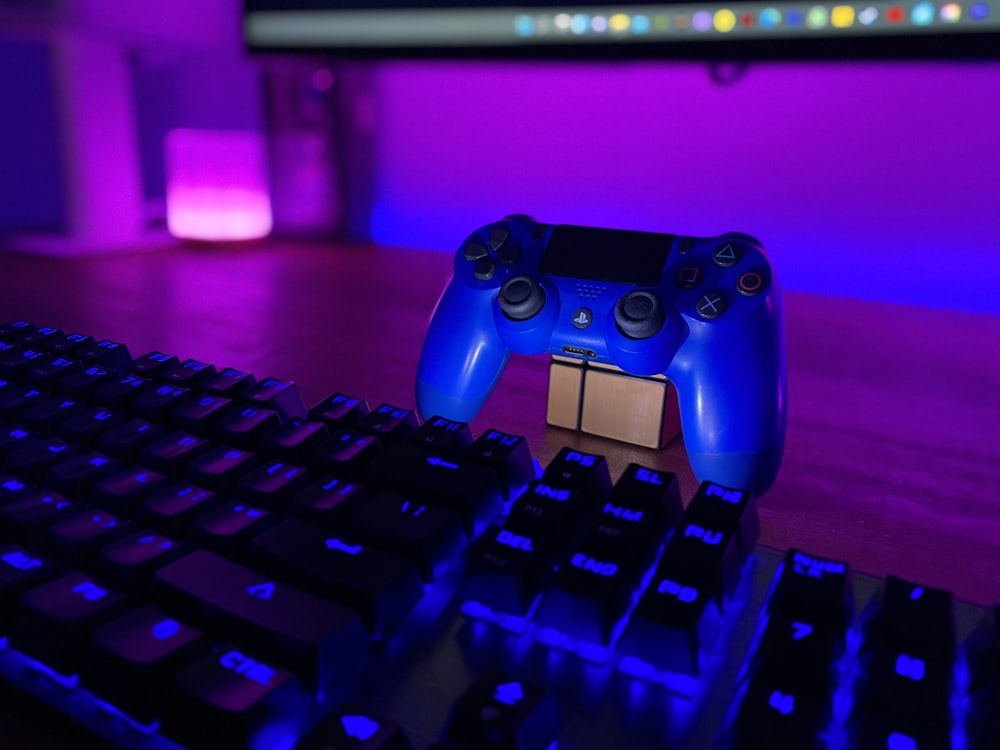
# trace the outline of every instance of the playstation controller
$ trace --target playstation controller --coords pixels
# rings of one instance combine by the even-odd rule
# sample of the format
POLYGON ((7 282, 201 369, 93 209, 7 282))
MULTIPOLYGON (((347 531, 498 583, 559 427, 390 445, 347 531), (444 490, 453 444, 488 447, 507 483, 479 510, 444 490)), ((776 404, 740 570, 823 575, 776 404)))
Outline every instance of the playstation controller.
POLYGON ((458 248, 452 277, 437 304, 424 342, 416 383, 416 403, 421 414, 468 422, 475 417, 496 385, 512 352, 528 355, 546 353, 613 365, 637 376, 666 375, 676 386, 684 443, 695 477, 762 493, 774 483, 782 460, 786 423, 786 375, 781 291, 761 244, 749 235, 735 233, 706 238, 539 223, 519 214, 478 229, 458 248))

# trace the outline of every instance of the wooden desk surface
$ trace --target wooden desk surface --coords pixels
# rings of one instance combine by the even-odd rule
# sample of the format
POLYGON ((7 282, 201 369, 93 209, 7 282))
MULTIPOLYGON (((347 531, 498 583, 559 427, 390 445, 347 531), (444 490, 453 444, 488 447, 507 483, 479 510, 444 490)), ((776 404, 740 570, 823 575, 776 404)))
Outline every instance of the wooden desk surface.
MULTIPOLYGON (((785 292, 789 380, 789 421, 784 463, 776 485, 759 502, 763 544, 783 549, 792 546, 848 561, 855 569, 880 576, 893 572, 931 586, 949 588, 959 597, 980 604, 1000 603, 1000 317, 785 292)), ((452 254, 288 243, 271 243, 237 248, 175 247, 161 251, 69 261, 0 254, 0 319, 19 318, 125 342, 135 356, 157 349, 295 381, 309 405, 337 390, 400 406, 414 406, 413 383, 425 328, 435 302, 450 273, 452 254)), ((473 429, 476 434, 489 426, 526 435, 535 457, 546 463, 563 444, 609 456, 614 477, 632 460, 678 472, 685 498, 696 488, 679 438, 664 451, 653 451, 545 426, 546 358, 514 357, 473 429)))

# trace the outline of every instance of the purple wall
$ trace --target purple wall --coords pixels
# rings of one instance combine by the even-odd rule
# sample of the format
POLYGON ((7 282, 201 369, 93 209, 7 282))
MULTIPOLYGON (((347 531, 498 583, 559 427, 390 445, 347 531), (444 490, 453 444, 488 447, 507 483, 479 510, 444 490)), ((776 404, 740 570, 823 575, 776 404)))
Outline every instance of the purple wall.
POLYGON ((381 141, 372 234, 379 243, 452 251, 472 228, 512 212, 529 213, 542 220, 710 235, 732 229, 756 234, 766 244, 786 288, 1000 313, 1000 256, 995 229, 1000 202, 1000 64, 757 64, 733 85, 714 84, 704 65, 407 64, 384 65, 380 78, 381 141))

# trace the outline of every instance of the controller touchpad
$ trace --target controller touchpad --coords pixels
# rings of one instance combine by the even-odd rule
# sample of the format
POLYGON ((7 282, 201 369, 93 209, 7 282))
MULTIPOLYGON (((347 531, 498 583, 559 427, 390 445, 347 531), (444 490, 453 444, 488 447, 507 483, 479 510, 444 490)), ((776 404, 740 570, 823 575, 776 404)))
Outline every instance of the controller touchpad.
POLYGON ((553 231, 540 261, 539 271, 550 276, 576 278, 594 281, 650 287, 659 283, 673 239, 670 235, 633 231, 587 228, 560 224, 553 231))

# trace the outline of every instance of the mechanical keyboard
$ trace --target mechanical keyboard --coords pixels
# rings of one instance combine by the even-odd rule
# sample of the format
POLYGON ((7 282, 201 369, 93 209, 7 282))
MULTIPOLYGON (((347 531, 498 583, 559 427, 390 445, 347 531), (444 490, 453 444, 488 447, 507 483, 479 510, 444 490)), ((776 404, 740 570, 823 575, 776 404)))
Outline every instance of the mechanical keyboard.
POLYGON ((534 461, 524 438, 491 428, 475 436, 468 425, 436 417, 420 423, 413 410, 336 392, 308 409, 293 383, 155 351, 134 358, 125 344, 18 321, 0 326, 0 678, 70 717, 103 741, 123 748, 492 749, 586 750, 664 748, 719 750, 995 750, 1000 747, 1000 606, 980 608, 903 577, 872 578, 802 550, 776 551, 759 546, 755 498, 741 489, 703 482, 693 498, 682 498, 673 474, 635 464, 613 478, 604 457, 564 447, 544 468, 534 461))

